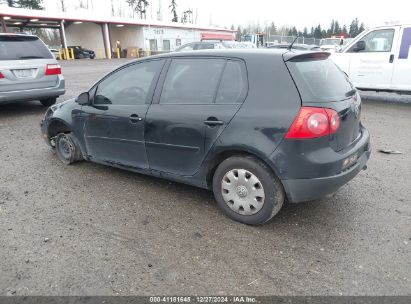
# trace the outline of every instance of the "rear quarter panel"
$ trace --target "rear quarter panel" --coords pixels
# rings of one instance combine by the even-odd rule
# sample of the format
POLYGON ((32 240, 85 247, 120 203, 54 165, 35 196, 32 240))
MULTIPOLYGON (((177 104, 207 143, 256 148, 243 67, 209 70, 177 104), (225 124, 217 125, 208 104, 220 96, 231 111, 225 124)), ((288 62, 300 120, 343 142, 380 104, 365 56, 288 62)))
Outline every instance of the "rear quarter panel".
POLYGON ((276 165, 268 158, 281 142, 296 116, 301 106, 301 100, 297 90, 283 60, 281 55, 265 52, 260 54, 252 54, 244 58, 246 63, 249 83, 249 89, 247 97, 244 103, 225 130, 216 141, 208 157, 210 159, 225 151, 236 150, 251 153, 267 163, 277 172, 276 165))

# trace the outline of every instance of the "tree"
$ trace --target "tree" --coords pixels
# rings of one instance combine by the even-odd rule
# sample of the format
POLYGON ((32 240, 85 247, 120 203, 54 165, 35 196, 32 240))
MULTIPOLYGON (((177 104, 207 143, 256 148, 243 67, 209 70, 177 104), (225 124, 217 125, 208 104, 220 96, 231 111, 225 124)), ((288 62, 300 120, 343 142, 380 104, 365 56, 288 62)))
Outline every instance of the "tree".
POLYGON ((146 0, 126 0, 126 2, 133 10, 135 12, 140 16, 140 19, 145 19, 147 10, 146 9, 148 5, 149 7, 149 2, 146 0))
POLYGON ((339 36, 341 33, 341 28, 338 22, 339 21, 335 21, 334 25, 334 29, 333 34, 335 36, 339 36))
POLYGON ((358 20, 356 17, 351 23, 349 31, 349 35, 350 37, 354 37, 357 36, 359 28, 358 27, 358 20))
POLYGON ((321 27, 320 23, 314 30, 314 38, 319 39, 323 38, 323 32, 321 28, 321 27))
POLYGON ((184 11, 182 15, 181 22, 184 23, 193 23, 193 12, 190 8, 189 10, 184 11))
POLYGON ((358 30, 358 34, 359 34, 365 30, 364 22, 363 24, 362 22, 358 30))
POLYGON ((273 21, 269 27, 269 31, 270 35, 277 35, 277 28, 274 22, 273 21))
POLYGON ((307 38, 308 36, 308 31, 307 27, 304 27, 303 34, 302 33, 303 37, 307 38))
POLYGON ((347 27, 348 26, 344 25, 342 31, 342 32, 344 36, 345 37, 349 36, 348 35, 347 27))
POLYGON ((60 4, 60 7, 62 12, 66 12, 67 7, 66 9, 66 7, 65 0, 59 0, 60 4))
POLYGON ((171 0, 171 2, 169 6, 170 9, 171 7, 171 12, 173 16, 172 21, 173 22, 178 22, 177 7, 176 1, 175 0, 171 0))
POLYGON ((42 4, 42 0, 7 0, 6 2, 9 7, 25 8, 32 9, 41 10, 43 9, 42 4))
POLYGON ((242 31, 241 32, 241 28, 239 25, 237 28, 236 37, 236 41, 241 41, 242 31))

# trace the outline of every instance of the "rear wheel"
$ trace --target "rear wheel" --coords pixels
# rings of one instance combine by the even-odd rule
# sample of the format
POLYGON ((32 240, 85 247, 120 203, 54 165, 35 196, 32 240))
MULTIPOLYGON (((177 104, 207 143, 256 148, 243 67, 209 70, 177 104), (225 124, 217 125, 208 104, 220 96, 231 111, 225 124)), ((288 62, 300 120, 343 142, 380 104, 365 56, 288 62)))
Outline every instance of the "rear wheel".
POLYGON ((43 106, 48 107, 56 103, 57 98, 53 97, 55 98, 49 98, 41 100, 40 101, 43 106))
POLYGON ((243 156, 233 156, 223 161, 218 167, 213 178, 213 190, 216 201, 225 214, 232 219, 245 224, 254 225, 262 224, 268 221, 279 212, 284 202, 284 191, 281 183, 271 170, 265 164, 253 157, 243 156))
POLYGON ((70 133, 61 133, 57 135, 55 141, 55 145, 58 158, 65 164, 68 165, 83 159, 81 151, 74 136, 70 133))

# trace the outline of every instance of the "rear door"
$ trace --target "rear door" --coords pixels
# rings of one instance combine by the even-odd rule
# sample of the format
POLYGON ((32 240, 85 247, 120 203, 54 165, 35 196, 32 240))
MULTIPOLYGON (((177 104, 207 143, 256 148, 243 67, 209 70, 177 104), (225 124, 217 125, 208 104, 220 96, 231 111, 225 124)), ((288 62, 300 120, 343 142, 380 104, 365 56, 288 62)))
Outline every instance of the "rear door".
POLYGON ((6 92, 23 90, 38 89, 52 87, 56 85, 58 80, 58 75, 46 75, 46 68, 47 64, 55 64, 57 63, 49 50, 39 38, 34 36, 16 35, 0 35, 0 71, 4 77, 0 83, 0 92, 6 92))
POLYGON ((122 68, 108 76, 98 84, 94 90, 95 94, 91 105, 82 107, 85 124, 84 129, 85 140, 88 154, 95 161, 144 169, 148 168, 144 139, 144 126, 146 113, 152 98, 156 82, 164 61, 160 59, 132 64, 122 68))
POLYGON ((394 27, 388 27, 384 28, 380 28, 371 31, 360 39, 364 41, 366 46, 364 50, 356 51, 356 43, 348 49, 346 53, 350 56, 349 71, 349 75, 355 86, 359 88, 371 88, 390 89, 394 69, 395 51, 397 49, 398 29, 394 27))
POLYGON ((246 94, 247 88, 246 70, 243 62, 234 60, 228 60, 221 58, 175 58, 171 60, 168 70, 164 78, 162 87, 156 93, 155 100, 149 109, 146 118, 146 126, 145 133, 147 154, 149 159, 150 169, 180 175, 193 175, 198 171, 207 153, 218 137, 223 131, 239 108, 246 94))
POLYGON ((393 71, 392 83, 393 89, 398 90, 411 91, 411 36, 411 26, 401 27, 401 34, 399 38, 399 47, 395 53, 394 72, 393 71))

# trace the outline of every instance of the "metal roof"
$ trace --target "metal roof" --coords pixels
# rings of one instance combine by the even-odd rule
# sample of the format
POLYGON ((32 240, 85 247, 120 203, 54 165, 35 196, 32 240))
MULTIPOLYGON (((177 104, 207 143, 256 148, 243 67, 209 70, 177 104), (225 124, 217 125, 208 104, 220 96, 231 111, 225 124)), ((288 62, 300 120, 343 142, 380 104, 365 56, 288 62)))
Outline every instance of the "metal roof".
POLYGON ((17 27, 21 26, 34 27, 58 27, 60 21, 81 22, 106 23, 120 25, 134 25, 141 26, 164 27, 187 29, 192 29, 208 31, 212 31, 232 33, 237 32, 234 30, 216 27, 204 26, 198 24, 194 24, 173 22, 167 22, 152 20, 144 20, 132 18, 127 18, 97 15, 87 10, 80 10, 71 13, 67 12, 59 12, 43 10, 35 10, 7 7, 9 6, 0 6, 0 17, 6 18, 5 19, 7 26, 13 26, 17 27))

